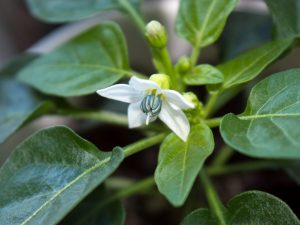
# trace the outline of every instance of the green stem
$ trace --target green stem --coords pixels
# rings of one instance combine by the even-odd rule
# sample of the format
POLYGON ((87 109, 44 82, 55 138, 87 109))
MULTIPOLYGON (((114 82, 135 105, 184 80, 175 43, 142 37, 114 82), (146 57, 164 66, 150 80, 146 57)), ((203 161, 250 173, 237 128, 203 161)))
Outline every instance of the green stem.
POLYGON ((145 22, 141 16, 136 10, 128 1, 129 0, 119 0, 119 2, 124 10, 126 11, 132 20, 138 28, 142 34, 144 34, 145 28, 145 22))
POLYGON ((191 61, 192 67, 193 67, 195 66, 200 55, 200 48, 198 47, 193 47, 190 59, 191 61))
POLYGON ((126 127, 128 127, 128 124, 127 117, 123 115, 117 113, 105 111, 93 111, 77 109, 59 109, 57 113, 64 116, 69 116, 78 119, 89 119, 98 121, 102 122, 121 126, 126 127))
POLYGON ((222 119, 222 117, 217 117, 215 118, 207 119, 204 121, 206 124, 207 125, 211 128, 217 127, 219 126, 222 119))
POLYGON ((131 156, 132 155, 143 150, 159 143, 165 138, 167 134, 166 133, 162 133, 151 137, 143 139, 132 144, 128 145, 124 147, 124 151, 125 157, 131 156))
POLYGON ((205 106, 204 111, 204 116, 203 114, 204 118, 205 118, 209 117, 212 111, 213 111, 214 105, 215 105, 220 94, 220 92, 215 92, 211 94, 210 94, 209 98, 205 106))
POLYGON ((178 90, 178 86, 177 75, 175 72, 170 55, 168 49, 165 47, 161 49, 157 48, 151 48, 152 52, 154 65, 159 73, 161 73, 165 74, 169 76, 171 80, 171 84, 173 88, 173 89, 178 90))
POLYGON ((265 169, 276 169, 280 168, 285 165, 286 165, 286 162, 282 161, 280 162, 276 162, 268 160, 263 160, 265 161, 252 161, 241 163, 232 164, 224 166, 209 166, 206 170, 209 175, 213 176, 222 175, 230 173, 238 172, 255 171, 265 169))
POLYGON ((225 209, 220 200, 215 189, 214 188, 209 178, 206 174, 204 170, 203 169, 200 173, 200 178, 205 190, 209 206, 216 218, 219 224, 220 225, 226 225, 225 219, 223 214, 225 209))
POLYGON ((226 145, 224 145, 220 150, 220 151, 216 157, 214 159, 211 164, 212 166, 216 166, 215 167, 224 165, 234 153, 234 152, 231 147, 230 147, 226 145))
POLYGON ((152 187, 155 183, 153 177, 148 177, 150 178, 147 178, 137 182, 126 188, 116 192, 103 199, 98 205, 91 210, 87 212, 84 216, 80 218, 80 220, 75 223, 76 225, 85 224, 92 215, 98 213, 99 210, 108 204, 112 203, 117 200, 132 196, 133 195, 137 193, 141 193, 147 190, 152 187))

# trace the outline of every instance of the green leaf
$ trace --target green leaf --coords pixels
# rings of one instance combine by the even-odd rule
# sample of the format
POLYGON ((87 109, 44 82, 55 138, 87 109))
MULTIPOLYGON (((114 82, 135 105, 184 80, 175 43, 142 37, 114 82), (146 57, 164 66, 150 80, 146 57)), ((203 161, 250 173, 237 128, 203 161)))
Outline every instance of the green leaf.
POLYGON ((186 216, 182 222, 181 221, 180 225, 218 225, 217 221, 210 212, 209 209, 207 209, 201 208, 203 209, 199 209, 195 210, 186 216))
POLYGON ((97 26, 80 35, 66 44, 49 54, 39 58, 22 70, 19 75, 19 79, 45 93, 60 96, 79 96, 93 93, 97 90, 109 86, 119 80, 125 74, 130 74, 129 69, 126 44, 119 26, 114 23, 108 22, 97 26))
POLYGON ((123 225, 125 218, 125 212, 124 208, 119 200, 116 200, 112 202, 106 202, 106 200, 111 194, 111 192, 107 190, 103 185, 95 190, 90 194, 81 202, 75 208, 58 224, 63 225, 71 225, 69 224, 76 225, 123 225))
POLYGON ((155 172, 155 180, 159 190, 174 206, 178 206, 182 205, 187 197, 194 182, 206 158, 211 154, 214 147, 214 142, 213 135, 209 127, 204 124, 199 124, 192 127, 188 140, 185 143, 174 134, 170 134, 163 142, 160 149, 158 160, 158 165, 155 172))
POLYGON ((0 197, 0 220, 3 225, 17 224, 28 225, 35 224, 52 225, 58 222, 88 194, 94 189, 118 167, 124 156, 123 152, 120 148, 116 148, 111 152, 104 152, 100 151, 92 144, 81 138, 68 128, 58 126, 39 131, 19 145, 0 170, 0 184, 1 188, 0 197))
POLYGON ((212 66, 208 64, 203 64, 195 67, 189 72, 184 76, 184 82, 189 85, 196 85, 215 84, 220 83, 224 80, 223 75, 219 70, 212 66))
POLYGON ((273 41, 259 47, 249 51, 236 58, 222 64, 217 67, 224 75, 224 80, 223 84, 221 88, 226 89, 245 83, 253 79, 261 73, 268 65, 282 54, 290 45, 292 41, 290 40, 280 40, 276 41, 273 41))
POLYGON ((179 36, 188 40, 193 46, 200 47, 204 47, 209 45, 213 43, 220 35, 223 29, 228 16, 234 8, 238 1, 239 0, 181 0, 178 15, 176 21, 176 32, 179 36))
POLYGON ((276 36, 278 39, 300 37, 300 1, 298 0, 284 0, 279 1, 269 0, 265 0, 268 6, 273 18, 276 28, 276 36))
POLYGON ((32 60, 32 56, 24 56, 17 59, 8 65, 3 68, 0 72, 0 139, 0 143, 4 142, 7 138, 23 125, 33 119, 39 116, 44 114, 49 111, 53 108, 53 104, 49 102, 43 102, 26 86, 16 80, 14 76, 17 71, 27 63, 32 60))
MULTIPOLYGON (((27 4, 32 14, 36 17, 44 21, 49 22, 55 23, 60 22, 68 22, 83 19, 94 15, 107 10, 123 10, 119 0, 91 0, 87 1, 77 0, 27 0, 27 4)), ((139 7, 140 1, 138 0, 127 0, 136 7, 139 7)))
POLYGON ((244 154, 255 157, 278 158, 300 158, 300 127, 297 125, 300 124, 300 106, 299 102, 300 96, 300 69, 293 69, 275 74, 261 81, 252 89, 245 112, 238 117, 232 114, 228 114, 222 119, 220 128, 222 136, 226 143, 238 151, 244 154))
MULTIPOLYGON (((258 191, 249 191, 238 195, 229 201, 228 205, 227 214, 226 224, 231 225, 281 225, 285 224, 292 225, 299 225, 300 222, 292 211, 286 203, 276 197, 266 193, 258 191)), ((218 225, 218 223, 214 221, 207 209, 198 209, 193 212, 186 217, 180 225, 218 225)))

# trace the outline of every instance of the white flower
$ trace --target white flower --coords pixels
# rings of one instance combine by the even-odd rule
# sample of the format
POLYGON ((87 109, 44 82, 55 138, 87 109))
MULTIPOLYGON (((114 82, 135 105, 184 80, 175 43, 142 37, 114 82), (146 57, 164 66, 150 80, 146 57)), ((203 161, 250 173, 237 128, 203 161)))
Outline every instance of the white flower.
POLYGON ((158 84, 153 81, 141 79, 133 77, 129 81, 129 85, 125 84, 117 84, 104 89, 98 90, 97 93, 102 96, 107 98, 129 103, 128 112, 128 118, 129 128, 133 128, 141 126, 155 120, 157 117, 161 120, 177 135, 184 141, 186 141, 190 130, 189 122, 181 109, 185 109, 194 108, 193 104, 189 102, 177 91, 165 89, 161 89, 158 84))

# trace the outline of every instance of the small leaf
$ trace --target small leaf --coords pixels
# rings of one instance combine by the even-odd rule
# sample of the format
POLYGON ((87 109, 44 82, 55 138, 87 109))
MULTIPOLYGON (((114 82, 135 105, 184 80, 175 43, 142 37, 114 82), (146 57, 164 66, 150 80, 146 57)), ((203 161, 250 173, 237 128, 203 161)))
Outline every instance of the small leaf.
POLYGON ((222 64, 217 67, 224 75, 224 81, 221 89, 227 89, 237 85, 245 83, 253 79, 261 73, 263 69, 265 69, 269 64, 280 56, 290 45, 292 41, 290 40, 282 40, 276 41, 271 42, 249 51, 236 58, 222 64))
POLYGON ((58 225, 68 225, 72 224, 73 225, 123 225, 125 218, 125 211, 119 199, 109 203, 105 202, 108 197, 109 199, 111 192, 107 190, 103 185, 95 190, 90 194, 71 211, 58 225))
MULTIPOLYGON (((90 1, 75 0, 27 0, 27 4, 32 14, 36 17, 44 21, 48 22, 57 23, 68 22, 83 19, 94 15, 107 10, 123 10, 119 0, 88 0, 90 1)), ((135 7, 139 7, 140 1, 138 0, 128 0, 131 5, 132 3, 135 7)))
POLYGON ((4 142, 7 138, 23 125, 33 119, 39 116, 44 114, 49 111, 53 108, 53 104, 49 102, 43 102, 26 86, 17 81, 14 76, 17 71, 27 63, 34 58, 30 56, 24 56, 18 58, 14 61, 8 65, 3 68, 0 72, 0 136, 0 143, 4 142))
POLYGON ((244 154, 255 157, 278 158, 300 158, 300 106, 299 102, 300 96, 300 69, 294 69, 282 72, 273 75, 261 81, 252 89, 245 112, 238 117, 232 114, 228 114, 222 119, 220 128, 222 136, 226 143, 238 151, 244 154))
MULTIPOLYGON (((229 201, 227 211, 227 215, 226 224, 231 225, 281 225, 285 224, 292 225, 299 225, 300 222, 292 211, 286 203, 276 197, 266 193, 258 191, 249 191, 238 195, 229 201)), ((188 215, 183 221, 180 225, 219 225, 212 217, 212 215, 208 209, 197 209, 188 215)))
POLYGON ((208 209, 201 208, 203 209, 199 209, 195 210, 186 216, 182 222, 181 221, 180 225, 218 225, 218 224, 216 220, 213 216, 208 209))
POLYGON ((220 83, 224 80, 223 75, 219 70, 212 66, 208 64, 201 64, 203 65, 199 65, 194 68, 184 76, 184 82, 189 85, 196 85, 215 84, 220 83))
POLYGON ((283 1, 265 0, 268 6, 273 18, 276 28, 276 35, 278 39, 289 38, 300 37, 300 1, 298 0, 285 0, 283 1))
POLYGON ((285 224, 294 225, 299 225, 300 222, 292 211, 287 204, 278 198, 269 194, 263 192, 257 191, 248 191, 250 192, 245 192, 235 197, 229 201, 228 206, 228 214, 227 224, 239 224, 250 225, 254 224, 261 225, 269 224, 276 225, 281 225, 285 224))
POLYGON ((188 140, 184 142, 178 138, 175 134, 170 134, 163 142, 160 148, 158 163, 155 173, 155 180, 160 192, 165 195, 170 202, 175 206, 179 206, 183 204, 188 195, 193 184, 206 158, 211 154, 214 147, 214 142, 213 135, 209 127, 204 124, 199 124, 192 127, 188 140))
POLYGON ((129 69, 126 44, 121 31, 117 24, 108 22, 97 26, 80 35, 66 44, 49 54, 41 57, 30 64, 20 72, 19 77, 20 80, 38 89, 44 93, 61 96, 79 96, 93 93, 97 90, 109 86, 119 80, 125 73, 129 74, 129 69))
POLYGON ((87 195, 95 188, 118 167, 124 156, 122 150, 117 148, 111 152, 103 152, 98 150, 95 146, 78 136, 68 128, 58 126, 39 131, 19 145, 0 170, 0 184, 1 188, 0 197, 0 220, 3 225, 17 224, 28 225, 34 224, 53 225, 59 221, 87 195))
POLYGON ((193 46, 200 47, 204 47, 209 45, 213 43, 220 35, 223 29, 228 16, 234 8, 238 1, 239 0, 181 0, 178 15, 176 21, 176 32, 179 36, 188 40, 193 46))

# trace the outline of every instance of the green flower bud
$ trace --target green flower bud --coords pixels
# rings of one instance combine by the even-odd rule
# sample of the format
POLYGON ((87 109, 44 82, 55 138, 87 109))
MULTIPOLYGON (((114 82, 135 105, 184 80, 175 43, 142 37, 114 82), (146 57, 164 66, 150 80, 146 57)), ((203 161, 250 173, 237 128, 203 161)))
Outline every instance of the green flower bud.
POLYGON ((178 61, 176 65, 176 69, 179 73, 183 74, 187 72, 191 69, 191 63, 189 58, 185 56, 181 57, 178 61))
POLYGON ((158 84, 158 86, 162 89, 169 89, 170 87, 170 79, 168 75, 162 74, 154 74, 150 76, 149 80, 150 80, 158 84))
POLYGON ((146 25, 146 29, 145 36, 150 45, 155 48, 162 48, 166 46, 167 42, 167 33, 164 26, 163 26, 157 21, 153 20, 146 25))

